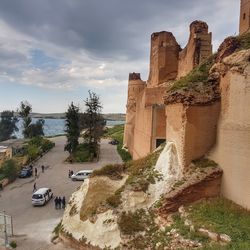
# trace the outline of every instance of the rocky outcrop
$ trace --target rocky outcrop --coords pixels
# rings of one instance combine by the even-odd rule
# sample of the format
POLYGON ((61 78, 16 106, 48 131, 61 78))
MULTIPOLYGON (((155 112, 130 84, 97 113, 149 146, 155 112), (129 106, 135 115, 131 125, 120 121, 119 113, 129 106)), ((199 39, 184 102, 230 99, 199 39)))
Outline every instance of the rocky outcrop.
POLYGON ((172 92, 167 92, 167 93, 164 97, 164 101, 165 105, 180 103, 184 104, 185 106, 194 105, 208 105, 220 100, 220 92, 218 79, 218 75, 211 75, 208 80, 208 82, 202 83, 204 82, 193 83, 191 87, 190 84, 188 87, 172 92))
POLYGON ((203 198, 215 197, 219 195, 220 193, 221 180, 222 174, 222 170, 217 168, 209 168, 202 171, 202 170, 197 171, 196 173, 184 175, 184 179, 183 183, 179 182, 181 184, 176 183, 176 185, 180 185, 162 197, 162 205, 158 212, 162 216, 167 215, 172 212, 176 212, 179 207, 192 203, 203 198))
POLYGON ((220 81, 221 97, 221 110, 218 122, 216 144, 209 154, 209 157, 216 161, 220 165, 224 172, 222 180, 222 194, 229 199, 237 203, 246 208, 250 209, 250 190, 249 186, 250 174, 250 170, 249 166, 250 160, 250 114, 249 110, 250 104, 250 50, 243 50, 233 54, 230 56, 223 59, 221 63, 216 63, 211 70, 219 72, 221 77, 220 81))

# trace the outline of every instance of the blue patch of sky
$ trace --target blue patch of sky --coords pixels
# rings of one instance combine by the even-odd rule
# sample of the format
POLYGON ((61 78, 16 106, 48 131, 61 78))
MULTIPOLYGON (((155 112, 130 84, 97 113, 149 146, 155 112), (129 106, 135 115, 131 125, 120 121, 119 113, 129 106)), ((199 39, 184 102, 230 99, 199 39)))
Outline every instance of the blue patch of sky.
POLYGON ((34 49, 30 51, 31 58, 31 62, 32 66, 37 68, 44 69, 54 69, 58 68, 60 64, 64 63, 60 58, 60 60, 47 55, 46 54, 44 51, 38 49, 34 49))

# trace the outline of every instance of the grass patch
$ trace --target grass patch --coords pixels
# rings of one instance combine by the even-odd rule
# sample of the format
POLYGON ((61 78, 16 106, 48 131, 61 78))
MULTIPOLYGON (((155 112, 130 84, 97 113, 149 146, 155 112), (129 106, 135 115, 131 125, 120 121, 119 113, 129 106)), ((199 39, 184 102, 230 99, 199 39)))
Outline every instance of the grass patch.
POLYGON ((93 171, 92 176, 92 177, 97 176, 106 176, 113 180, 119 180, 123 178, 122 176, 122 172, 123 174, 125 168, 124 165, 118 164, 110 165, 112 164, 104 166, 100 169, 96 170, 93 171))
POLYGON ((72 155, 68 157, 66 161, 71 162, 89 162, 93 161, 94 157, 94 152, 91 152, 91 151, 88 144, 86 143, 82 143, 77 146, 76 150, 72 155))
POLYGON ((145 214, 146 213, 145 210, 141 209, 139 210, 137 210, 133 213, 129 211, 130 212, 123 212, 120 216, 119 220, 118 221, 118 225, 122 233, 128 235, 132 235, 138 232, 144 231, 146 227, 147 220, 145 214))
POLYGON ((94 180, 93 177, 89 184, 89 188, 80 210, 80 216, 81 220, 85 221, 87 219, 97 213, 97 209, 101 206, 99 205, 106 204, 106 199, 110 197, 110 196, 114 194, 115 188, 111 183, 101 178, 98 178, 98 180, 94 180))
POLYGON ((117 190, 114 194, 106 199, 107 204, 112 207, 115 208, 117 208, 122 202, 121 198, 121 194, 123 191, 125 186, 123 186, 117 190))
POLYGON ((158 179, 158 181, 161 177, 161 175, 156 171, 152 168, 155 166, 159 156, 161 152, 161 150, 159 150, 143 158, 133 161, 128 162, 126 165, 126 170, 129 175, 128 180, 127 178, 126 184, 127 184, 133 187, 134 191, 141 191, 146 192, 148 188, 149 184, 155 184, 155 180, 158 179))
POLYGON ((171 228, 177 229, 178 233, 180 233, 184 238, 201 242, 202 243, 207 243, 209 242, 209 238, 205 236, 198 232, 194 232, 190 231, 190 230, 189 226, 186 226, 183 221, 179 214, 175 214, 173 217, 174 221, 173 226, 172 224, 171 228))
MULTIPOLYGON (((230 236, 232 240, 232 242, 224 248, 217 248, 220 249, 245 249, 250 249, 250 212, 233 203, 232 202, 222 198, 217 198, 206 201, 202 201, 198 203, 192 205, 189 210, 190 218, 197 227, 204 227, 210 230, 221 234, 224 233, 230 236)), ((216 248, 211 248, 207 247, 203 249, 218 249, 216 248)))
POLYGON ((124 126, 125 125, 117 125, 111 128, 107 128, 104 134, 105 137, 111 138, 116 140, 120 142, 119 143, 117 146, 117 150, 123 161, 123 162, 127 162, 131 160, 132 158, 129 152, 125 150, 122 148, 123 146, 124 127, 124 126))
POLYGON ((197 160, 193 161, 193 163, 195 166, 196 167, 200 169, 206 169, 204 168, 214 167, 214 168, 218 167, 218 164, 212 160, 205 158, 204 158, 197 160))
POLYGON ((248 31, 248 33, 238 36, 237 38, 240 44, 240 47, 236 50, 240 51, 238 50, 249 49, 250 49, 250 34, 248 31))
POLYGON ((207 83, 208 78, 209 74, 209 70, 210 70, 215 61, 215 55, 212 55, 200 65, 193 69, 190 73, 178 80, 174 81, 174 83, 170 90, 170 92, 172 92, 185 88, 192 87, 193 84, 201 82, 206 83, 207 83))

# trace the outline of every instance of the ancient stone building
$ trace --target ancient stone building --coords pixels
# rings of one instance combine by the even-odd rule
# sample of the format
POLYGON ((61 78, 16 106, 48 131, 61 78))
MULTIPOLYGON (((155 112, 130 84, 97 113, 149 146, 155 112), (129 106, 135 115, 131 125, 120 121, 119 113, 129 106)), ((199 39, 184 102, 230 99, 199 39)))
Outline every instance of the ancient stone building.
POLYGON ((241 0, 240 18, 240 26, 239 31, 240 29, 240 34, 242 34, 246 32, 250 31, 250 0, 241 0))
POLYGON ((150 63, 150 70, 148 79, 146 83, 141 80, 139 74, 133 73, 129 75, 129 77, 126 122, 124 136, 124 143, 135 160, 136 159, 142 157, 151 152, 166 139, 166 121, 165 106, 163 98, 166 91, 174 80, 179 78, 187 74, 195 67, 201 63, 212 54, 211 33, 208 32, 208 25, 201 21, 196 21, 190 24, 190 36, 187 46, 182 50, 172 33, 164 31, 151 34, 151 40, 150 63))

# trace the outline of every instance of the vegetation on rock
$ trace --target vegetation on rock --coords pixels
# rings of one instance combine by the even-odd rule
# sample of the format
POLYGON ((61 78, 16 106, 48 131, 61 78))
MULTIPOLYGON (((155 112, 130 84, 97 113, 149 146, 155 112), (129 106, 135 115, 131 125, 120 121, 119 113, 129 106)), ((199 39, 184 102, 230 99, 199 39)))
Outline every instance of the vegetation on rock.
POLYGON ((122 173, 124 172, 125 166, 121 164, 116 164, 112 165, 110 164, 105 166, 100 169, 96 170, 93 171, 92 176, 92 177, 97 176, 106 176, 113 180, 117 180, 122 179, 122 173))

